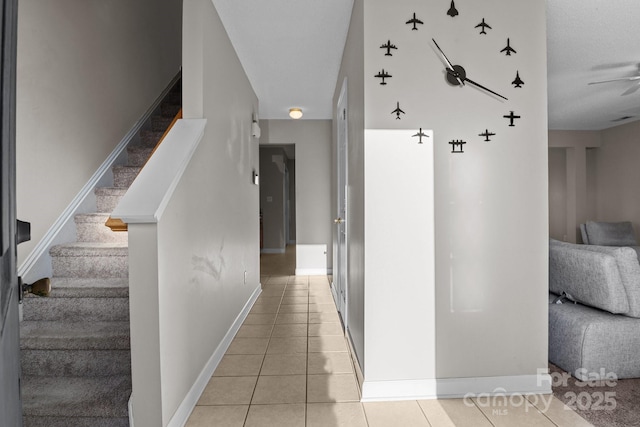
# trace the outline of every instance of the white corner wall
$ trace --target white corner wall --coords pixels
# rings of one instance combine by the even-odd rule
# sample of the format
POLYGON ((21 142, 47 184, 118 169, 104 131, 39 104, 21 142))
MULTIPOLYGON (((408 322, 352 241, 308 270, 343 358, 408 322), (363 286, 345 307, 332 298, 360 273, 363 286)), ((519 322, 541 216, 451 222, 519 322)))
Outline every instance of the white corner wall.
POLYGON ((326 265, 331 269, 332 261, 332 246, 331 179, 331 156, 332 124, 331 120, 265 120, 260 123, 262 129, 266 131, 260 139, 260 145, 282 145, 295 144, 296 176, 295 198, 296 202, 296 245, 314 245, 321 244, 327 246, 326 265))
MULTIPOLYGON (((363 259, 373 247, 359 233, 368 211, 363 211, 368 180, 363 178, 362 154, 367 146, 360 136, 361 129, 433 129, 435 145, 435 305, 423 309, 435 313, 437 395, 460 396, 476 382, 484 392, 493 393, 503 385, 507 392, 551 392, 548 378, 536 376, 547 366, 548 220, 546 34, 544 2, 497 0, 466 4, 464 12, 452 19, 441 6, 417 0, 394 2, 373 0, 355 4, 353 20, 358 20, 361 8, 363 15, 361 52, 356 45, 358 26, 351 28, 342 69, 350 82, 349 101, 364 99, 364 126, 360 127, 359 110, 349 112, 350 139, 352 124, 356 133, 349 146, 350 227, 349 291, 357 292, 348 316, 362 313, 364 337, 375 336, 376 312, 370 313, 366 302, 371 278, 362 274, 363 259), (430 38, 447 43, 444 51, 474 72, 478 81, 506 94, 513 100, 506 104, 470 87, 453 88, 444 81, 444 66, 430 38), (483 39, 474 27, 483 16, 492 20, 493 34, 483 39), (484 145, 477 136, 488 126, 502 136, 495 141, 484 145), (510 85, 517 68, 527 76, 525 89, 517 91, 510 85), (452 155, 449 141, 461 138, 468 141, 463 155, 452 155), (500 52, 509 36, 518 46, 518 54, 508 58, 500 52), (400 49, 391 57, 385 57, 379 46, 390 38, 400 49), (502 117, 511 110, 525 118, 511 129, 502 117), (425 23, 416 32, 404 23, 415 13, 425 23), (375 76, 383 67, 394 76, 384 87, 375 76), (391 112, 399 101, 406 114, 398 121, 391 112), (358 97, 360 80, 364 78, 364 96, 358 97), (359 70, 360 52, 364 53, 364 67, 359 70)), ((358 349, 359 343, 368 341, 351 333, 367 384, 370 374, 369 353, 358 349)), ((410 341, 421 335, 409 325, 395 325, 399 335, 410 341)), ((435 332, 425 323, 422 337, 435 332)), ((399 390, 388 389, 390 399, 399 390)))
POLYGON ((17 212, 20 219, 31 222, 32 240, 18 247, 18 263, 22 263, 75 196, 134 124, 153 103, 181 68, 181 54, 182 0, 103 1, 99 0, 42 2, 35 0, 21 0, 18 19, 17 74, 17 212))

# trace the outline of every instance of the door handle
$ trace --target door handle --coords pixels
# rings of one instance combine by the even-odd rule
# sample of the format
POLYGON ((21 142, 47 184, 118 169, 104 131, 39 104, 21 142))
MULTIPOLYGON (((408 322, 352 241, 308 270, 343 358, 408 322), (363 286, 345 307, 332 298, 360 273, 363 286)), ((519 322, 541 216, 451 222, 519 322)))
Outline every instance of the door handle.
POLYGON ((16 245, 31 240, 31 235, 30 233, 31 225, 29 222, 25 222, 17 219, 16 236, 16 245))
POLYGON ((339 217, 335 219, 334 218, 334 223, 336 224, 340 224, 344 223, 344 219, 343 219, 339 217))

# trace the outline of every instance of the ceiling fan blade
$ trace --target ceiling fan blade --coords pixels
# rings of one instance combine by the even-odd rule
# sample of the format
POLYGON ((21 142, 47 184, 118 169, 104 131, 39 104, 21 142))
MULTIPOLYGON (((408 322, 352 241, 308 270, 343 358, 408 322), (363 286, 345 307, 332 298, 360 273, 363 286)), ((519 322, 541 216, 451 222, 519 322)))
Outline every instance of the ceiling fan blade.
POLYGON ((592 82, 588 83, 588 85, 600 84, 605 83, 621 81, 631 81, 640 80, 640 75, 636 76, 629 77, 613 79, 609 80, 600 81, 592 82))
POLYGON ((631 86, 631 87, 621 94, 621 96, 625 96, 630 95, 637 92, 639 89, 640 91, 640 84, 638 84, 631 86))

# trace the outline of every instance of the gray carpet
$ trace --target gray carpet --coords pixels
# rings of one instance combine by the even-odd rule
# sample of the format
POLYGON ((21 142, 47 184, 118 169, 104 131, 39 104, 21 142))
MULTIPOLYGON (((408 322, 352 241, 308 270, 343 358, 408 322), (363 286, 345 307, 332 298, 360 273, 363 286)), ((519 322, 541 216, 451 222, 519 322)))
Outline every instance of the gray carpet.
POLYGON ((554 396, 569 406, 588 421, 597 427, 621 427, 640 426, 640 379, 627 379, 584 383, 573 377, 568 378, 566 373, 554 365, 550 364, 549 369, 554 379, 553 392, 554 396))

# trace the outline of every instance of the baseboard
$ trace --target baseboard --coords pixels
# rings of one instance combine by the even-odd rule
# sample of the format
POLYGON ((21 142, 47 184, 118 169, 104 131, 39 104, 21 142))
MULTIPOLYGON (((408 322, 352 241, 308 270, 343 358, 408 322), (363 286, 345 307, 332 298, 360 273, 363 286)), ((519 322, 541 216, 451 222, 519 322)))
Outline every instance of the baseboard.
POLYGON ((76 232, 74 218, 76 214, 95 212, 95 199, 94 188, 113 185, 112 166, 121 163, 125 163, 126 157, 126 148, 158 107, 170 90, 181 77, 181 71, 173 79, 142 117, 138 120, 78 193, 18 268, 18 274, 27 284, 44 277, 52 277, 51 259, 49 255, 49 251, 52 246, 76 240, 76 232))
POLYGON ((230 328, 223 339, 214 352, 189 391, 167 425, 167 427, 184 427, 188 420, 200 397, 221 360, 239 329, 243 323, 256 300, 262 291, 262 286, 259 284, 230 328))
POLYGON ((129 427, 134 427, 134 418, 133 411, 132 394, 131 394, 128 401, 128 407, 129 423, 129 427))
POLYGON ((448 398, 459 398, 541 394, 551 394, 551 377, 547 374, 531 375, 486 377, 435 379, 388 381, 364 381, 362 385, 362 402, 448 398))
POLYGON ((261 249, 261 251, 259 252, 266 254, 284 254, 286 250, 285 248, 280 249, 278 248, 274 249, 264 248, 266 249, 261 249))
POLYGON ((321 268, 315 269, 311 268, 301 269, 296 268, 295 271, 295 275, 308 276, 327 275, 327 271, 328 272, 326 268, 321 268))

